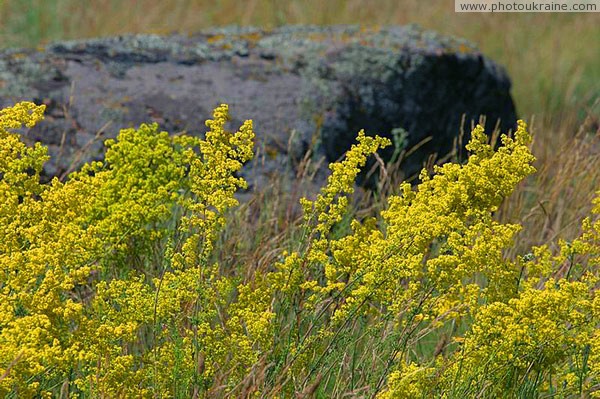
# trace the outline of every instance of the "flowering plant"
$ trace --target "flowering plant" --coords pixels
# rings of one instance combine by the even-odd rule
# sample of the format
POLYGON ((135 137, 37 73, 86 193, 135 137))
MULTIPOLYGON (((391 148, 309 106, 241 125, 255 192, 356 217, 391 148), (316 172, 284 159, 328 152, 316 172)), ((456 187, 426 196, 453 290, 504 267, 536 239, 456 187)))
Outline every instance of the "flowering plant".
MULTIPOLYGON (((600 301, 596 295, 600 249, 600 226, 593 215, 583 221, 583 235, 571 242, 559 241, 560 251, 554 254, 545 246, 531 248, 531 253, 509 259, 505 254, 521 226, 497 222, 492 215, 520 181, 535 171, 526 124, 520 121, 514 136, 502 136, 502 144, 495 152, 480 126, 473 130, 467 163, 437 166, 431 176, 424 170, 419 186, 402 183, 396 195, 389 196, 385 209, 371 217, 355 217, 350 206, 356 177, 369 155, 390 144, 388 139, 360 134, 342 162, 332 164, 329 180, 315 200, 301 199, 304 217, 276 263, 240 275, 238 265, 226 263, 219 255, 231 208, 239 204, 233 194, 247 183, 236 174, 253 155, 253 122, 247 121, 235 132, 226 131, 227 105, 216 107, 204 139, 160 132, 156 124, 122 130, 116 140, 106 140, 106 160, 87 164, 64 180, 40 184, 40 172, 49 155, 42 145, 27 147, 14 130, 41 122, 45 108, 25 101, 0 113, 0 395, 28 397, 309 397, 376 396, 382 398, 535 396, 542 392, 554 395, 597 395, 600 378, 600 301)), ((596 201, 594 215, 600 213, 600 201, 596 201)))

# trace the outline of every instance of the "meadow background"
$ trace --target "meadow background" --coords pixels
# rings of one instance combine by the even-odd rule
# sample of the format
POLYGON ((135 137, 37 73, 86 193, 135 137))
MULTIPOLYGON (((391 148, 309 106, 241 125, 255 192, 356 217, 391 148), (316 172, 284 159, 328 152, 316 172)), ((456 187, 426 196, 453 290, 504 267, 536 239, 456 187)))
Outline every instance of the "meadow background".
POLYGON ((454 2, 446 0, 423 1, 415 0, 302 0, 252 0, 241 2, 234 0, 136 0, 130 1, 108 0, 2 0, 0 4, 0 47, 38 47, 55 40, 88 38, 133 33, 191 33, 211 27, 235 24, 271 28, 287 24, 360 24, 366 26, 415 23, 438 32, 465 38, 475 43, 483 53, 507 68, 513 84, 512 92, 519 117, 527 121, 534 136, 533 152, 538 159, 536 166, 539 172, 516 192, 498 215, 505 221, 519 221, 529 233, 518 249, 552 241, 557 236, 572 237, 576 234, 580 219, 589 213, 591 200, 600 180, 600 159, 597 137, 600 126, 600 13, 454 13, 454 2))

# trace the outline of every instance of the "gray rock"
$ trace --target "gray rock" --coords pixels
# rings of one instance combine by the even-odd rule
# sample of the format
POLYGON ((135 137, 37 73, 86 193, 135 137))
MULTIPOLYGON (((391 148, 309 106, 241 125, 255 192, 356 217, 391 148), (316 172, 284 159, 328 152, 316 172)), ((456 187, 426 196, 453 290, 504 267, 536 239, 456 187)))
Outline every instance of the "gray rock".
MULTIPOLYGON (((183 131, 201 135, 213 108, 221 103, 229 103, 234 128, 246 119, 253 119, 257 136, 257 158, 243 170, 246 177, 259 187, 274 175, 294 173, 294 168, 310 146, 314 157, 324 156, 328 162, 336 160, 349 148, 359 130, 391 137, 393 131, 407 131, 406 144, 409 148, 431 135, 432 139, 402 164, 407 174, 418 171, 426 157, 433 152, 444 154, 450 150, 459 130, 464 113, 468 122, 486 114, 488 127, 493 127, 499 119, 502 131, 514 128, 516 116, 510 93, 510 81, 504 69, 485 57, 471 44, 463 40, 444 36, 410 25, 367 30, 354 26, 315 27, 311 26, 290 26, 268 31, 252 28, 220 28, 189 36, 140 35, 54 43, 43 50, 4 50, 0 52, 0 106, 7 106, 23 99, 47 104, 47 119, 27 134, 27 139, 48 145, 52 159, 45 168, 46 176, 63 175, 86 161, 102 158, 102 139, 115 137, 119 129, 157 121, 162 128, 172 133, 183 131)), ((383 154, 390 158, 392 149, 383 154)))

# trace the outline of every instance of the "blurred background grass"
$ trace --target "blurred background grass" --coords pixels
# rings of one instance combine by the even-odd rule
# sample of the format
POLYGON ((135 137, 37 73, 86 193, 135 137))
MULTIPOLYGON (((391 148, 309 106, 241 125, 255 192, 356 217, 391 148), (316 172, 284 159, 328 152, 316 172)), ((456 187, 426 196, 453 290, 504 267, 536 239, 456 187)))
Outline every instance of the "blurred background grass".
POLYGON ((513 79, 515 96, 520 114, 559 117, 566 107, 576 107, 581 117, 600 90, 600 13, 575 14, 571 13, 520 13, 490 14, 454 13, 454 3, 449 0, 422 1, 414 0, 302 0, 250 0, 243 2, 232 0, 127 0, 1 0, 0 5, 0 41, 4 47, 33 47, 60 39, 84 38, 131 33, 192 33, 204 28, 229 24, 252 25, 269 28, 287 24, 361 24, 370 26, 413 23, 444 33, 466 38, 478 44, 482 51, 505 66, 513 79))
POLYGON ((598 141, 600 112, 600 13, 509 13, 503 14, 455 13, 452 0, 326 0, 250 0, 242 2, 234 0, 126 0, 0 0, 0 47, 36 47, 55 40, 106 36, 129 33, 192 33, 208 27, 235 24, 271 28, 286 24, 360 24, 366 26, 415 23, 442 33, 463 37, 477 44, 482 52, 506 67, 513 82, 513 94, 520 117, 528 121, 536 138, 533 149, 540 172, 522 186, 499 213, 500 219, 523 222, 527 231, 534 231, 535 239, 519 241, 524 245, 546 241, 560 233, 568 237, 576 234, 580 218, 588 212, 595 189, 600 187, 600 161, 598 141))

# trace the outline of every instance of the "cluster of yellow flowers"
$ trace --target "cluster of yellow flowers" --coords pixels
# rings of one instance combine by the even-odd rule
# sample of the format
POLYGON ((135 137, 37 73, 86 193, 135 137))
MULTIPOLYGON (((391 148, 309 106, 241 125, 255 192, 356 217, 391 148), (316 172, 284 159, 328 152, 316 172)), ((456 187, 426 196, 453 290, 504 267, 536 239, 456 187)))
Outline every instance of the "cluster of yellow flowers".
POLYGON ((77 185, 66 187, 56 180, 50 185, 40 185, 39 177, 43 164, 48 158, 46 149, 38 144, 33 148, 28 148, 21 142, 18 134, 8 131, 25 125, 31 127, 41 119, 44 109, 31 103, 21 103, 14 107, 2 110, 0 120, 0 219, 2 236, 0 251, 0 373, 3 377, 0 383, 0 394, 5 395, 12 390, 25 397, 44 392, 39 375, 48 381, 68 371, 77 359, 77 343, 71 335, 71 326, 77 324, 83 315, 83 304, 75 298, 77 286, 85 283, 90 273, 94 255, 100 244, 83 229, 86 205, 77 203, 82 195, 86 195, 87 188, 77 185))
MULTIPOLYGON (((238 204, 233 194, 247 183, 235 175, 253 155, 253 127, 247 120, 237 132, 227 132, 228 106, 217 106, 204 139, 160 132, 156 124, 122 130, 116 140, 107 140, 105 161, 89 163, 63 181, 40 184, 40 174, 48 152, 40 144, 28 148, 14 130, 40 122, 45 107, 25 102, 0 112, 0 395, 28 397, 198 397, 241 396, 290 397, 316 393, 332 398, 353 392, 382 398, 531 396, 535 391, 564 396, 600 393, 600 300, 596 295, 600 257, 600 224, 592 216, 583 221, 583 234, 554 254, 546 247, 532 248, 532 253, 512 260, 503 255, 521 226, 497 223, 492 214, 522 179, 534 172, 526 125, 521 121, 513 137, 502 136, 502 145, 494 151, 481 127, 475 128, 467 148, 471 153, 467 163, 437 166, 432 177, 423 171, 418 187, 404 183, 377 217, 352 219, 349 205, 355 179, 369 156, 391 142, 361 133, 343 161, 331 165, 332 175, 314 202, 303 198, 304 219, 299 236, 273 267, 240 281, 230 266, 217 263, 218 242, 229 209, 238 204)), ((594 214, 600 214, 600 199, 595 202, 594 214)))
MULTIPOLYGON (((562 253, 554 257, 546 247, 535 248, 529 256, 515 260, 505 259, 504 250, 511 246, 520 225, 501 224, 494 220, 493 213, 521 180, 535 171, 532 165, 534 158, 528 148, 531 138, 524 123, 520 121, 513 138, 503 134, 500 149, 494 151, 480 125, 475 128, 467 148, 472 153, 466 165, 448 164, 435 168, 432 178, 424 171, 415 190, 407 182, 400 186, 400 195, 388 198, 388 206, 377 219, 352 220, 351 233, 337 239, 327 235, 334 224, 340 221, 346 202, 340 200, 332 206, 324 199, 351 192, 343 178, 333 178, 314 203, 304 200, 306 216, 305 227, 315 232, 303 251, 291 253, 279 264, 278 288, 295 298, 292 305, 310 322, 308 328, 297 327, 294 333, 302 337, 291 345, 293 373, 301 382, 289 392, 299 391, 311 379, 318 381, 318 370, 337 359, 350 357, 347 342, 362 345, 386 360, 383 367, 376 362, 361 365, 384 370, 369 388, 383 398, 500 396, 509 392, 518 395, 524 392, 591 392, 598 379, 594 339, 600 319, 594 307, 597 270, 593 260, 599 253, 596 235, 584 233, 585 240, 562 245, 562 253), (585 274, 579 264, 567 278, 557 275, 560 266, 576 256, 586 256, 585 274), (371 341, 356 336, 356 320, 366 320, 376 338, 371 341), (438 336, 441 346, 432 351, 419 350, 421 340, 428 336, 438 336), (309 225, 315 213, 333 209, 328 216, 318 216, 318 226, 309 225), (388 389, 381 388, 387 375, 388 389)), ((359 152, 354 148, 343 163, 332 165, 333 175, 354 176, 356 162, 349 165, 359 152)), ((361 158, 387 142, 376 138, 362 149, 361 158)), ((584 223, 588 232, 598 227, 588 218, 584 223)))
POLYGON ((247 306, 238 303, 223 316, 220 310, 229 306, 236 283, 219 273, 219 267, 210 260, 213 242, 224 222, 224 211, 237 203, 232 194, 245 183, 234 175, 252 155, 253 126, 248 120, 237 133, 226 132, 227 106, 217 107, 204 140, 184 135, 171 137, 153 124, 122 130, 116 140, 106 140, 106 161, 87 164, 64 183, 55 179, 48 185, 39 184, 39 174, 47 157, 45 148, 38 144, 33 148, 26 147, 12 130, 24 125, 31 127, 42 119, 44 107, 25 102, 2 111, 0 122, 0 220, 2 235, 0 262, 0 395, 14 393, 24 396, 51 396, 56 386, 66 385, 72 396, 83 395, 131 396, 170 395, 176 390, 206 390, 217 367, 233 366, 229 380, 233 383, 242 371, 256 361, 254 343, 266 341, 262 326, 268 324, 269 314, 253 312, 253 292, 240 291, 240 298, 248 297, 247 306), (172 365, 172 373, 163 372, 168 365, 172 365))
MULTIPOLYGON (((489 213, 497 208, 501 199, 510 192, 519 179, 532 172, 530 164, 533 159, 526 146, 529 140, 524 123, 520 122, 514 141, 503 135, 503 146, 495 153, 485 144, 479 127, 473 132, 473 140, 468 147, 474 153, 464 167, 446 165, 438 171, 456 170, 455 180, 465 189, 456 204, 460 204, 475 234, 465 231, 463 226, 452 232, 440 247, 438 257, 426 261, 426 273, 433 273, 428 278, 435 282, 434 295, 451 302, 441 306, 442 311, 463 307, 462 312, 442 314, 438 311, 428 315, 437 323, 450 316, 452 323, 466 319, 468 327, 463 333, 453 330, 453 352, 445 356, 440 353, 437 357, 404 359, 388 377, 388 390, 378 396, 382 398, 429 397, 534 397, 543 392, 564 397, 587 395, 600 398, 598 391, 600 380, 598 332, 600 298, 595 294, 599 281, 600 225, 590 217, 583 220, 583 235, 572 243, 560 242, 561 252, 554 256, 546 246, 533 248, 531 253, 513 261, 503 260, 502 249, 510 246, 514 235, 520 226, 503 226, 491 220, 489 213), (465 282, 474 276, 483 277, 468 297, 465 282)), ((441 185, 434 184, 439 175, 419 186, 419 192, 407 194, 417 198, 425 187, 441 195, 462 190, 446 181, 441 185)), ((457 222, 454 215, 447 223, 457 222)), ((600 206, 593 213, 598 214, 600 206)))

